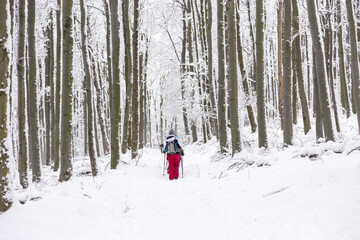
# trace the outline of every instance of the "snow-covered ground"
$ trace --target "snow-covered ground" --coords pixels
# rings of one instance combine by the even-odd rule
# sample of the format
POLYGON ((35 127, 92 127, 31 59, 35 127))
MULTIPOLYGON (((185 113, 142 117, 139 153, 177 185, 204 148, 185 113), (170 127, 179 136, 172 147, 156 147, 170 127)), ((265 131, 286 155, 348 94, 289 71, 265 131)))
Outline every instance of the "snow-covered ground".
POLYGON ((0 240, 34 239, 38 240, 61 239, 71 240, 134 239, 174 240, 203 239, 326 239, 360 239, 360 139, 356 133, 351 137, 344 138, 337 143, 325 143, 318 145, 310 143, 284 149, 271 148, 267 151, 246 149, 235 157, 219 159, 217 143, 213 140, 205 145, 199 144, 190 145, 185 148, 184 169, 184 177, 176 181, 170 181, 162 174, 163 156, 158 149, 144 149, 138 162, 127 161, 128 156, 124 156, 117 170, 111 170, 107 166, 108 158, 99 159, 99 176, 95 178, 82 173, 89 169, 88 159, 77 159, 74 163, 74 177, 67 183, 58 183, 58 176, 49 169, 44 169, 42 183, 33 184, 25 191, 15 191, 15 202, 11 209, 0 216, 0 240))

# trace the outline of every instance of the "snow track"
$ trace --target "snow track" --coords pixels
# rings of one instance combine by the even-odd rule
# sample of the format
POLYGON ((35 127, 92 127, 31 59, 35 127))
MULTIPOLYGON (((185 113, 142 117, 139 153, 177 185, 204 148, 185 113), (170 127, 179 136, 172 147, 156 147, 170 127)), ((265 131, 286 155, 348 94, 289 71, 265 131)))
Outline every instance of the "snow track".
MULTIPOLYGON (((184 169, 184 178, 176 181, 170 181, 162 174, 163 156, 158 150, 150 149, 144 150, 138 163, 120 164, 117 170, 104 170, 108 162, 107 158, 99 159, 101 174, 96 178, 80 174, 88 169, 87 159, 77 160, 74 165, 74 176, 68 183, 57 183, 57 175, 46 169, 41 183, 31 186, 25 191, 16 191, 14 206, 4 214, 0 215, 0 240, 35 239, 83 239, 89 240, 113 239, 160 240, 217 239, 360 239, 360 151, 354 151, 349 154, 324 153, 320 159, 313 161, 306 157, 297 156, 299 149, 290 149, 286 151, 271 154, 271 166, 256 167, 256 164, 240 171, 227 170, 233 160, 228 158, 214 162, 217 146, 212 142, 205 146, 192 145, 185 148, 184 169), (220 172, 226 173, 219 179, 220 172)), ((238 155, 237 159, 249 159, 249 156, 238 155)))

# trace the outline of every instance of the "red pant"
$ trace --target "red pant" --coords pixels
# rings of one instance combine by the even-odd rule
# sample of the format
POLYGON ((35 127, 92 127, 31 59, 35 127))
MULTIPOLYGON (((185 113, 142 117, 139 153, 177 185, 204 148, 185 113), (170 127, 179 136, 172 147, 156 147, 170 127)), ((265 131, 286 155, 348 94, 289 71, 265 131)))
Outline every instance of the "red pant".
POLYGON ((175 154, 171 155, 167 155, 167 157, 169 165, 169 179, 172 180, 175 178, 176 180, 179 176, 179 168, 180 158, 180 154, 175 154))

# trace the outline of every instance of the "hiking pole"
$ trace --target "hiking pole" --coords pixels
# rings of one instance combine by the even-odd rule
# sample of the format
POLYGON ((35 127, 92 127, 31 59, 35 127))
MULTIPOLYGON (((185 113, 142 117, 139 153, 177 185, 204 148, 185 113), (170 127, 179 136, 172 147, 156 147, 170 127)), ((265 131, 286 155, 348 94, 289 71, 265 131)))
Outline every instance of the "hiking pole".
POLYGON ((181 156, 181 163, 182 175, 182 179, 184 177, 183 174, 183 156, 181 156))
POLYGON ((163 176, 165 176, 165 170, 166 166, 165 165, 166 159, 166 155, 164 152, 164 158, 163 171, 163 176))

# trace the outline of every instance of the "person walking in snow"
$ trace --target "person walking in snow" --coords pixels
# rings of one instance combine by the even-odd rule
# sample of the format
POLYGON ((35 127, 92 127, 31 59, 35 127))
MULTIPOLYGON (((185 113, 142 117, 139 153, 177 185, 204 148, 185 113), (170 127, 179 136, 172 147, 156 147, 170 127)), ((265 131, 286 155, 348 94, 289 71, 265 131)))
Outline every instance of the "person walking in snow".
POLYGON ((184 152, 179 142, 179 138, 176 136, 175 131, 171 129, 165 141, 163 152, 167 154, 167 158, 169 166, 169 171, 168 169, 169 175, 169 180, 178 179, 179 175, 179 164, 181 159, 180 155, 184 156, 184 152))

